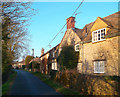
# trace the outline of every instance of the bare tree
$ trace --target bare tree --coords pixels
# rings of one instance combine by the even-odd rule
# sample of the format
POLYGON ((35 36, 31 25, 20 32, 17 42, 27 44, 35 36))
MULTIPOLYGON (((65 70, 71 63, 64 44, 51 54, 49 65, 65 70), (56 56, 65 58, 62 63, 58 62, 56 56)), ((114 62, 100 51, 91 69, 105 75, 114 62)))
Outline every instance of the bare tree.
POLYGON ((21 55, 23 55, 22 53, 26 52, 27 50, 28 52, 28 47, 29 37, 27 29, 27 27, 29 23, 29 21, 34 14, 35 12, 35 10, 31 8, 31 4, 33 3, 27 2, 1 2, 0 5, 1 9, 2 7, 2 12, 0 13, 2 20, 2 60, 3 72, 9 71, 9 69, 10 69, 8 64, 10 64, 11 65, 13 61, 14 61, 20 58, 21 55))

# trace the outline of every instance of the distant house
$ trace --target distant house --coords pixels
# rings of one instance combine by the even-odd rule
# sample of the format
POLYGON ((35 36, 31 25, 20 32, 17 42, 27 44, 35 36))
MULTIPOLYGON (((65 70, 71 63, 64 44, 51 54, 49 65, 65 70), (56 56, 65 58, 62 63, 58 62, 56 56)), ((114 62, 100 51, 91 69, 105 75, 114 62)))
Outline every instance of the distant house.
POLYGON ((15 69, 18 67, 19 69, 22 68, 22 65, 25 65, 25 60, 23 59, 22 61, 18 62, 18 61, 13 63, 12 67, 15 69))
POLYGON ((53 70, 59 70, 59 67, 57 63, 58 52, 59 44, 58 45, 54 47, 45 53, 44 54, 44 49, 41 50, 40 63, 40 67, 42 74, 44 72, 46 74, 50 74, 50 71, 53 70))
POLYGON ((40 58, 38 57, 34 58, 29 62, 29 64, 34 61, 38 62, 39 64, 40 62, 40 58))
POLYGON ((43 73, 48 74, 48 63, 49 51, 45 53, 44 54, 44 50, 43 47, 41 51, 40 62, 40 71, 43 73))
POLYGON ((18 62, 14 62, 12 65, 13 69, 16 69, 18 66, 18 62))
POLYGON ((50 50, 49 59, 48 57, 48 62, 50 70, 48 71, 53 70, 58 70, 59 72, 60 67, 58 63, 57 62, 57 58, 59 54, 59 43, 58 45, 54 47, 50 50))
POLYGON ((22 68, 22 65, 25 65, 25 60, 23 59, 22 61, 18 62, 18 67, 21 68, 22 68))

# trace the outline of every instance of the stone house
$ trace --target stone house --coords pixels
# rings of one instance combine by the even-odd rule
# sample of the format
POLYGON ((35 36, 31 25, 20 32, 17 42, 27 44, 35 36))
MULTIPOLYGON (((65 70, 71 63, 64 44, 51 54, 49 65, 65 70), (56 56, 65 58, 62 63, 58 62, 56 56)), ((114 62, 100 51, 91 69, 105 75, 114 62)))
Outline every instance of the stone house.
MULTIPOLYGON (((61 52, 63 46, 72 45, 76 46, 80 43, 81 39, 81 31, 83 30, 76 28, 75 27, 75 17, 68 17, 70 18, 66 19, 67 23, 67 29, 60 43, 59 48, 59 53, 60 55, 60 50, 61 52)), ((75 48, 76 48, 76 47, 75 46, 75 48)))
POLYGON ((60 43, 56 46, 44 54, 41 55, 40 58, 42 64, 44 64, 44 70, 46 74, 50 72, 50 69, 55 70, 59 70, 59 65, 57 62, 57 58, 59 55, 61 51, 63 46, 69 45, 73 45, 75 49, 76 52, 79 52, 79 56, 77 68, 78 72, 83 74, 98 75, 120 75, 120 68, 118 64, 120 64, 119 59, 118 57, 120 53, 119 47, 119 41, 118 41, 120 37, 120 30, 118 26, 120 24, 118 24, 120 20, 119 15, 120 15, 120 11, 113 14, 103 18, 99 17, 94 22, 87 24, 81 29, 75 28, 75 17, 68 17, 70 18, 66 19, 67 23, 67 29, 60 43))
POLYGON ((59 54, 59 43, 57 46, 53 47, 50 51, 48 60, 49 68, 49 72, 50 74, 50 70, 58 70, 59 72, 60 67, 58 63, 57 62, 57 58, 59 54))
POLYGON ((49 51, 45 53, 44 54, 44 49, 42 48, 41 52, 41 56, 39 57, 40 59, 40 72, 47 74, 48 74, 48 63, 49 51))
POLYGON ((59 67, 57 63, 58 51, 59 43, 58 45, 54 47, 45 53, 44 54, 44 49, 41 50, 41 56, 39 57, 40 61, 40 70, 41 72, 46 74, 50 74, 50 71, 53 70, 59 70, 59 67))
POLYGON ((83 29, 81 29, 75 28, 75 17, 71 17, 67 19, 67 29, 63 38, 59 46, 59 54, 62 49, 63 46, 68 45, 74 45, 75 51, 79 51, 79 58, 78 62, 77 69, 79 73, 97 75, 119 75, 120 69, 120 67, 118 67, 118 64, 120 64, 118 57, 118 54, 120 54, 119 46, 118 48, 119 43, 118 39, 120 38, 120 30, 118 26, 120 11, 118 12, 103 18, 98 17, 94 22, 88 24, 87 23, 83 29))
POLYGON ((118 12, 103 18, 98 17, 94 22, 88 24, 82 29, 83 31, 81 32, 82 38, 82 40, 79 45, 80 49, 80 54, 78 66, 78 70, 80 73, 96 75, 118 75, 116 76, 120 75, 120 70, 119 63, 120 65, 119 58, 120 57, 118 57, 120 53, 119 46, 120 31, 119 24, 118 24, 120 20, 119 15, 120 15, 120 11, 118 12))
POLYGON ((25 65, 25 60, 23 59, 22 61, 18 62, 18 61, 13 63, 12 67, 15 69, 18 67, 19 69, 22 68, 22 65, 25 65))
POLYGON ((18 67, 18 62, 14 62, 12 65, 12 68, 15 69, 18 67))

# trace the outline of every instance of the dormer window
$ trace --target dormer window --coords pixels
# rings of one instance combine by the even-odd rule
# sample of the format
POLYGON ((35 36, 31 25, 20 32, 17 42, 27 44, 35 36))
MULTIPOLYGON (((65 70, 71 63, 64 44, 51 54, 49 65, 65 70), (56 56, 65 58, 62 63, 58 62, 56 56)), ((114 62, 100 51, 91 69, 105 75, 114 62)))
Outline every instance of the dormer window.
POLYGON ((77 53, 80 49, 80 46, 81 45, 77 44, 75 46, 75 50, 77 53))
POLYGON ((100 41, 105 40, 106 28, 102 28, 104 29, 100 29, 92 32, 92 42, 96 42, 100 41))

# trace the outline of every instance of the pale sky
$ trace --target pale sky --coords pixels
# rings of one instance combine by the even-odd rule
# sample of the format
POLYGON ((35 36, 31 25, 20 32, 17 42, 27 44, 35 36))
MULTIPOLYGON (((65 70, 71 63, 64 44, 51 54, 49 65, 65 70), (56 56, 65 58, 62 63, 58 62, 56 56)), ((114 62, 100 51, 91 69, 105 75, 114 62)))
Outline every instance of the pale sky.
MULTIPOLYGON (((35 56, 41 57, 40 56, 42 47, 43 48, 44 48, 46 52, 52 48, 53 47, 60 43, 61 39, 62 39, 64 34, 66 30, 66 26, 61 32, 63 32, 64 33, 60 33, 51 44, 51 48, 50 48, 47 46, 49 43, 53 38, 60 30, 66 22, 66 19, 70 17, 73 13, 80 3, 81 2, 33 2, 32 8, 38 9, 38 13, 33 17, 32 18, 31 23, 30 21, 30 26, 28 27, 28 31, 31 37, 31 41, 29 45, 30 45, 29 50, 30 50, 30 54, 27 55, 31 55, 32 53, 32 49, 33 47, 35 52, 35 56)), ((84 2, 81 7, 77 10, 77 13, 80 13, 76 16, 75 20, 76 22, 74 27, 82 29, 85 25, 96 20, 98 16, 100 17, 104 17, 112 14, 118 11, 118 2, 84 2)))

